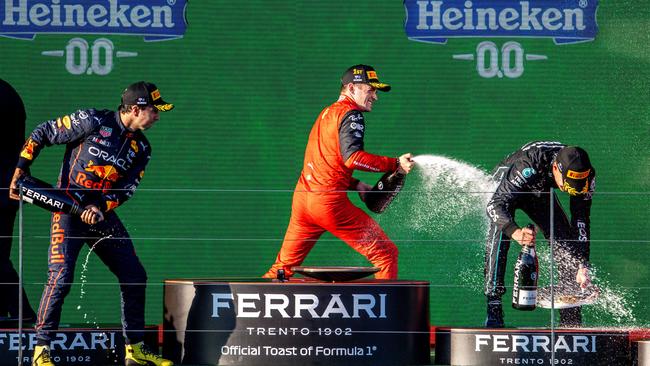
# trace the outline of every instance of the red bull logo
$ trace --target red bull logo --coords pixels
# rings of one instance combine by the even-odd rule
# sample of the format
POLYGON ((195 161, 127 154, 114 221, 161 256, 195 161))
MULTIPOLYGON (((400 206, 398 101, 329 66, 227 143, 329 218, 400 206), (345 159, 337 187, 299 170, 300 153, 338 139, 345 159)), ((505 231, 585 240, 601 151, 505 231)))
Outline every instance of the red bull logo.
POLYGON ((135 140, 131 140, 131 141, 130 145, 132 150, 136 153, 140 152, 139 151, 139 147, 138 149, 137 142, 135 140))
POLYGON ((91 159, 88 165, 84 170, 92 173, 101 179, 111 182, 115 182, 121 177, 113 165, 95 165, 91 159))
POLYGON ((104 192, 112 187, 112 183, 109 181, 105 181, 103 180, 99 182, 94 181, 83 172, 78 172, 74 182, 85 188, 101 190, 104 192))
POLYGON ((51 245, 49 259, 51 264, 58 263, 63 263, 65 258, 63 253, 60 250, 60 244, 64 242, 65 236, 65 231, 63 227, 61 227, 60 222, 61 217, 59 213, 53 215, 51 231, 51 245))

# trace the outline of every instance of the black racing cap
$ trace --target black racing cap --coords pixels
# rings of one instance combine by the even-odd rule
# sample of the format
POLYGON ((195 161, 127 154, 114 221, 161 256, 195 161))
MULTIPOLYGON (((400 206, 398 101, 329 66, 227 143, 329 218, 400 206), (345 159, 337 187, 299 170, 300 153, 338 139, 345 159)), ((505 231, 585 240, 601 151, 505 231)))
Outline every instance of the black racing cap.
POLYGON ((175 106, 163 100, 157 87, 152 83, 140 81, 130 85, 123 91, 121 100, 123 105, 135 105, 142 106, 151 105, 155 106, 158 110, 163 112, 172 110, 175 106))
POLYGON ((555 160, 564 182, 563 188, 571 195, 579 195, 588 193, 589 189, 589 178, 593 173, 593 167, 586 151, 579 147, 573 146, 568 146, 561 149, 558 153, 555 160))
POLYGON ((341 78, 342 85, 345 85, 349 83, 363 83, 368 84, 374 87, 375 89, 386 92, 390 91, 391 87, 390 85, 385 83, 381 83, 378 78, 377 74, 375 70, 372 66, 359 64, 351 67, 345 71, 341 78))

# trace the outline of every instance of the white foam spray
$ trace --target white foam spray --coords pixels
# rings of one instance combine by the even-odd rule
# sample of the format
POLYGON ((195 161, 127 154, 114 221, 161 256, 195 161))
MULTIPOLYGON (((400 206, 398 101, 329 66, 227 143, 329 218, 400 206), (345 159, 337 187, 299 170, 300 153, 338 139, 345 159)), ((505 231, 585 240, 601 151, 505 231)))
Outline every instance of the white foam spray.
MULTIPOLYGON (((431 235, 439 234, 455 228, 465 219, 469 216, 481 216, 485 220, 484 209, 495 189, 496 185, 488 174, 482 170, 463 162, 442 156, 426 155, 420 155, 413 158, 417 166, 415 172, 421 181, 417 189, 418 193, 418 198, 411 207, 410 211, 413 230, 431 235)), ((487 221, 482 224, 487 227, 487 221)))
POLYGON ((597 266, 592 266, 591 271, 592 282, 600 289, 600 294, 598 300, 590 310, 590 314, 595 320, 596 324, 610 324, 614 321, 613 325, 630 327, 638 325, 634 310, 637 304, 636 294, 635 290, 622 288, 620 286, 611 284, 607 278, 607 274, 601 274, 597 266))
MULTIPOLYGON (((449 261, 462 262, 462 272, 444 273, 443 269, 429 268, 435 274, 437 284, 443 285, 468 287, 479 294, 483 286, 483 262, 485 242, 489 222, 485 213, 485 208, 496 186, 488 173, 481 169, 459 160, 437 155, 418 155, 413 158, 415 166, 406 179, 406 186, 386 212, 379 217, 383 221, 389 221, 391 226, 399 228, 399 238, 419 247, 418 252, 425 256, 440 257, 450 253, 449 261), (462 257, 458 257, 456 247, 462 247, 462 257)), ((410 266, 426 266, 425 261, 413 260, 410 266)), ((402 257, 400 263, 412 260, 402 257)))
MULTIPOLYGON (((622 326, 629 327, 637 325, 637 320, 634 314, 634 310, 637 304, 636 294, 634 290, 624 288, 612 283, 608 280, 609 275, 598 268, 597 264, 592 263, 589 270, 592 283, 599 289, 599 295, 595 303, 592 305, 585 307, 585 311, 596 325, 615 326, 622 326)), ((550 262, 550 249, 545 241, 542 246, 538 244, 538 253, 540 272, 539 271, 540 286, 544 286, 548 285, 550 262)), ((556 253, 555 265, 556 269, 563 262, 569 262, 573 259, 563 259, 563 255, 556 253)))
MULTIPOLYGON (((430 246, 432 255, 436 255, 435 244, 455 242, 468 248, 463 251, 462 269, 455 281, 459 281, 461 286, 470 288, 482 294, 483 284, 484 251, 487 235, 489 222, 484 210, 498 185, 486 171, 461 161, 437 155, 420 155, 413 158, 417 165, 407 179, 407 188, 392 205, 399 204, 399 214, 390 210, 383 217, 426 238, 423 242, 430 246)), ((632 325, 636 320, 633 311, 636 304, 632 291, 623 289, 609 283, 606 274, 599 273, 597 266, 592 264, 591 272, 592 280, 601 292, 598 302, 584 309, 601 325, 632 325)), ((540 276, 548 276, 547 268, 550 268, 549 250, 540 232, 540 276)), ((519 245, 513 242, 511 246, 511 257, 515 255, 519 245)), ((511 287, 512 278, 506 278, 506 286, 511 287)), ((449 258, 456 263, 458 258, 449 258)))

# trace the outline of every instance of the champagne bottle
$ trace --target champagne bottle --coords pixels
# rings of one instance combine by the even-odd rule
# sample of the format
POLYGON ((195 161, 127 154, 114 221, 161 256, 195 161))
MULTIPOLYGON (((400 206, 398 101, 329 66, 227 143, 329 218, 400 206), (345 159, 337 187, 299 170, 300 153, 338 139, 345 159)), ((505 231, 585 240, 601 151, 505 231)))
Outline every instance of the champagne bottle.
MULTIPOLYGON (((530 311, 534 310, 536 306, 537 296, 538 268, 538 261, 534 246, 522 246, 522 248, 515 265, 514 276, 513 296, 512 303, 513 308, 520 310, 530 311)), ((534 225, 528 225, 527 227, 534 230, 534 225)))
POLYGON ((18 180, 19 187, 22 187, 22 195, 23 201, 33 204, 53 212, 63 212, 67 214, 80 215, 84 211, 76 201, 60 190, 53 187, 47 183, 31 176, 25 175, 18 180))
POLYGON ((390 204, 401 190, 403 186, 405 178, 405 175, 397 171, 385 173, 377 182, 370 191, 366 192, 364 201, 367 207, 372 211, 376 213, 382 213, 390 204))

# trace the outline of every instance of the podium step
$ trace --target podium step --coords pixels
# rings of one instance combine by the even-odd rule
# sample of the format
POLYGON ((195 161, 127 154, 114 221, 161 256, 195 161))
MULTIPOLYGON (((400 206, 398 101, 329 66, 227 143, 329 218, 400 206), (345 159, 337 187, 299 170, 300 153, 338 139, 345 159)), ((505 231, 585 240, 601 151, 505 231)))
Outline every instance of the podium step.
POLYGON ((632 355, 629 330, 580 328, 570 329, 555 329, 553 333, 548 329, 532 328, 526 329, 442 328, 436 328, 435 363, 441 365, 477 366, 526 365, 585 365, 622 366, 631 365, 632 355))
MULTIPOLYGON (((124 340, 121 326, 104 326, 95 328, 70 326, 64 327, 57 331, 50 346, 53 359, 57 365, 71 365, 75 364, 92 365, 123 365, 125 354, 124 340)), ((33 352, 36 342, 34 328, 22 328, 22 336, 17 328, 0 328, 0 366, 14 366, 18 364, 20 338, 22 338, 22 365, 31 365, 33 352)), ((154 349, 158 349, 158 326, 147 326, 145 332, 145 342, 154 349)))

